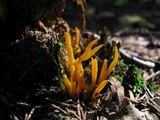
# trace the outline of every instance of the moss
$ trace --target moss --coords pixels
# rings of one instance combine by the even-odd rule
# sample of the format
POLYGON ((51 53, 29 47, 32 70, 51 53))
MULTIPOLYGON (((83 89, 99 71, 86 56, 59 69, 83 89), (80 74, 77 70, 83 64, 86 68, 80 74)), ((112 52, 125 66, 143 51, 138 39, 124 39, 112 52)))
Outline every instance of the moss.
POLYGON ((124 79, 123 78, 123 77, 119 75, 115 75, 114 77, 122 83, 124 79))
POLYGON ((156 89, 156 87, 154 83, 148 83, 147 87, 149 88, 151 92, 154 92, 156 89))
POLYGON ((139 75, 139 71, 138 67, 133 64, 129 64, 128 67, 128 69, 125 75, 124 76, 125 83, 126 81, 131 87, 133 91, 133 92, 137 93, 141 93, 142 95, 143 91, 143 86, 145 83, 145 81, 143 77, 139 75))

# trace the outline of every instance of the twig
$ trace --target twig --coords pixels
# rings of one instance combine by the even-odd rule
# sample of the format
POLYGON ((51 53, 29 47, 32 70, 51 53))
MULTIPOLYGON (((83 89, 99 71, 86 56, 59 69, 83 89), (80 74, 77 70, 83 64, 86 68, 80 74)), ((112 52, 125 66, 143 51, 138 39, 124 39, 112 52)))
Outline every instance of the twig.
POLYGON ((155 73, 150 74, 152 75, 146 77, 145 80, 147 81, 154 77, 158 75, 160 75, 160 70, 155 73))
POLYGON ((32 115, 33 115, 34 111, 38 108, 42 108, 42 106, 36 106, 34 107, 33 107, 28 115, 26 113, 25 119, 23 120, 30 120, 32 115))
POLYGON ((142 101, 142 103, 135 100, 131 100, 130 98, 126 97, 127 99, 131 101, 131 102, 135 104, 139 104, 145 107, 147 107, 155 112, 160 116, 160 110, 156 103, 151 99, 149 98, 148 100, 152 103, 147 102, 143 103, 142 101))
POLYGON ((27 114, 24 120, 30 120, 31 117, 35 110, 35 108, 32 108, 32 109, 29 114, 28 116, 27 114))
POLYGON ((29 107, 30 105, 26 103, 20 102, 18 102, 17 105, 20 105, 29 107))
POLYGON ((46 98, 44 99, 55 104, 59 104, 59 105, 67 107, 71 107, 79 103, 68 104, 70 103, 61 102, 48 98, 46 98))
POLYGON ((79 115, 80 119, 82 119, 80 109, 80 104, 78 99, 77 109, 78 117, 79 115))
POLYGON ((147 97, 146 92, 144 95, 139 98, 141 100, 145 99, 147 97))
POLYGON ((78 99, 77 110, 79 117, 80 115, 81 120, 85 120, 85 116, 83 111, 82 108, 82 107, 79 100, 78 99))
POLYGON ((19 120, 17 116, 12 113, 14 112, 10 111, 10 118, 13 120, 19 120))
POLYGON ((155 98, 154 97, 150 91, 145 84, 143 87, 151 98, 155 98))
POLYGON ((51 106, 59 110, 65 114, 66 115, 68 115, 68 113, 62 109, 60 107, 53 104, 51 104, 51 106))
POLYGON ((70 110, 67 108, 66 109, 67 111, 72 114, 79 120, 81 120, 81 119, 74 111, 70 110))
POLYGON ((156 104, 155 106, 153 102, 153 104, 146 102, 148 103, 146 103, 148 108, 152 109, 154 111, 160 116, 160 110, 157 106, 156 104))
POLYGON ((128 53, 128 51, 122 48, 119 49, 119 50, 122 56, 123 56, 130 60, 134 61, 134 62, 139 64, 143 66, 145 66, 151 68, 155 68, 156 66, 156 64, 154 62, 146 60, 143 60, 128 53))
MULTIPOLYGON (((85 114, 83 110, 82 106, 80 106, 81 115, 83 120, 85 120, 85 114)), ((80 103, 80 105, 81 105, 81 104, 80 103)))
POLYGON ((145 107, 147 106, 143 103, 136 100, 133 100, 127 97, 124 97, 127 99, 132 103, 134 104, 141 105, 145 107))

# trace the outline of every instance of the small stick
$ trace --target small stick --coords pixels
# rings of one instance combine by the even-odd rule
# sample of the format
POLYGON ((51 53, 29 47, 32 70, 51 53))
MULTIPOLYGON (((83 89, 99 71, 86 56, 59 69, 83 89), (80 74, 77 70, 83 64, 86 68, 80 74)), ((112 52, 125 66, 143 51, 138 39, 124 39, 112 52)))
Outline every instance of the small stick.
POLYGON ((151 98, 155 98, 154 97, 150 91, 145 84, 143 87, 147 92, 148 94, 151 98))
POLYGON ((146 77, 145 80, 147 81, 154 77, 158 75, 160 75, 160 70, 155 73, 150 74, 152 75, 146 77))
POLYGON ((65 114, 68 115, 68 113, 59 107, 53 104, 51 104, 51 106, 59 110, 65 114))
POLYGON ((30 120, 32 115, 33 115, 34 111, 38 108, 42 108, 42 106, 36 106, 32 108, 28 116, 27 114, 24 120, 30 120))
POLYGON ((35 108, 31 108, 33 109, 30 111, 29 115, 26 116, 24 120, 30 120, 31 117, 35 110, 35 108))
POLYGON ((67 111, 72 114, 79 120, 81 120, 81 119, 74 111, 70 110, 67 108, 66 109, 67 111))
POLYGON ((143 66, 145 66, 151 68, 155 68, 156 66, 156 64, 154 62, 146 60, 143 60, 139 58, 128 53, 128 51, 122 48, 119 49, 119 50, 122 55, 128 59, 134 61, 134 62, 139 64, 143 66))
POLYGON ((39 20, 38 23, 38 24, 40 28, 45 30, 46 34, 48 32, 47 27, 42 23, 43 22, 39 20))
POLYGON ((77 104, 78 103, 68 104, 70 103, 61 102, 48 98, 46 98, 44 99, 50 102, 58 104, 64 106, 70 107, 77 104))
POLYGON ((81 117, 80 104, 78 99, 77 109, 78 117, 79 115, 80 119, 83 117, 81 117))
MULTIPOLYGON (((85 120, 85 114, 83 110, 82 106, 80 106, 81 116, 83 120, 85 120)), ((80 103, 80 105, 81 105, 81 104, 80 103)))
POLYGON ((152 109, 154 111, 160 116, 160 109, 156 106, 153 104, 146 102, 148 103, 146 103, 148 108, 152 109))

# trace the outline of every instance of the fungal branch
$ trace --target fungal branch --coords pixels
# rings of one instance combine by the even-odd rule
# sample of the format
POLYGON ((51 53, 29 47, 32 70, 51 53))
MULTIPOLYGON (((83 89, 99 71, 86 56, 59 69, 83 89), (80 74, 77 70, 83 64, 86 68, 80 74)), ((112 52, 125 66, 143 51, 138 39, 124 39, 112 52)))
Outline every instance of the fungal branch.
POLYGON ((69 75, 66 75, 64 71, 62 74, 63 83, 66 88, 66 92, 73 98, 79 98, 80 95, 84 90, 92 94, 92 98, 95 98, 98 93, 104 88, 109 81, 107 79, 109 75, 115 66, 118 60, 118 49, 116 45, 114 45, 114 58, 108 68, 107 65, 107 59, 105 59, 103 60, 103 64, 101 69, 99 79, 98 76, 98 60, 95 58, 90 58, 94 55, 95 55, 98 50, 103 47, 103 44, 97 46, 93 48, 93 47, 97 42, 98 41, 97 39, 90 42, 81 55, 75 59, 75 54, 80 53, 81 51, 80 47, 79 46, 79 31, 76 27, 75 32, 76 30, 76 37, 75 41, 73 45, 71 44, 72 42, 70 33, 68 32, 65 33, 65 42, 68 55, 69 67, 69 75), (84 70, 83 62, 87 60, 90 60, 91 64, 91 80, 86 80, 84 70), (79 50, 75 53, 74 52, 73 48, 78 48, 79 50), (87 81, 90 81, 90 84, 88 85, 87 86, 87 81))

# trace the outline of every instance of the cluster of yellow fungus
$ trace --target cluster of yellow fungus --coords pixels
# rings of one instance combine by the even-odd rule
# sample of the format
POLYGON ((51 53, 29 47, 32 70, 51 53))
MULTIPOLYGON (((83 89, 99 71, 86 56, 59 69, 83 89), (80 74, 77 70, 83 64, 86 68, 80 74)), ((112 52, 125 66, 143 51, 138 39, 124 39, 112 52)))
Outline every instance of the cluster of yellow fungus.
POLYGON ((92 94, 92 98, 95 98, 98 93, 105 87, 108 82, 108 80, 106 80, 111 72, 112 70, 115 66, 118 60, 118 49, 116 45, 114 47, 114 56, 113 60, 109 66, 108 68, 107 65, 107 59, 104 59, 102 67, 100 73, 99 78, 97 77, 98 71, 98 62, 96 58, 92 59, 91 57, 104 45, 102 44, 97 46, 92 49, 92 47, 96 44, 98 40, 94 40, 90 43, 88 45, 85 49, 84 53, 79 56, 80 57, 75 58, 74 50, 75 48, 79 51, 76 52, 76 54, 81 52, 81 50, 79 46, 79 31, 76 27, 76 39, 74 44, 74 46, 72 42, 70 33, 68 32, 65 33, 65 39, 66 47, 68 55, 70 72, 68 76, 63 72, 62 75, 63 83, 65 86, 67 91, 71 97, 79 97, 80 94, 84 91, 85 91, 92 94), (89 59, 90 59, 91 58, 91 84, 90 82, 89 86, 86 82, 84 75, 85 73, 84 74, 83 62, 89 59))

